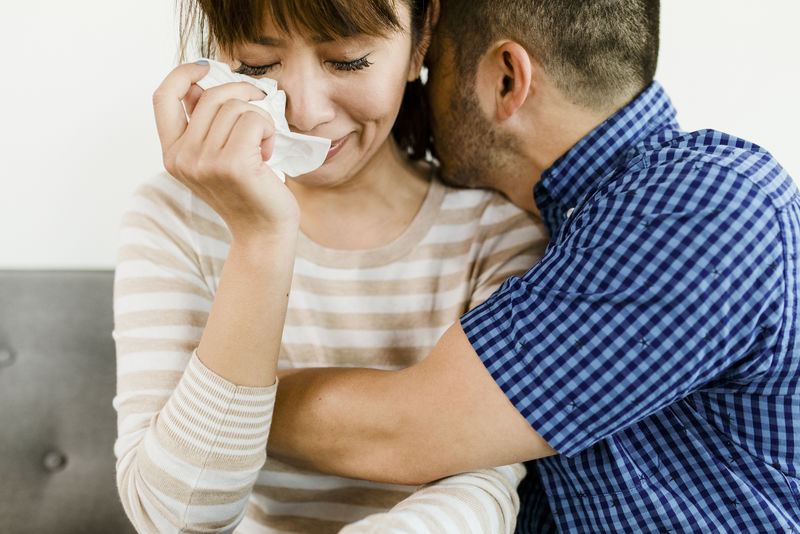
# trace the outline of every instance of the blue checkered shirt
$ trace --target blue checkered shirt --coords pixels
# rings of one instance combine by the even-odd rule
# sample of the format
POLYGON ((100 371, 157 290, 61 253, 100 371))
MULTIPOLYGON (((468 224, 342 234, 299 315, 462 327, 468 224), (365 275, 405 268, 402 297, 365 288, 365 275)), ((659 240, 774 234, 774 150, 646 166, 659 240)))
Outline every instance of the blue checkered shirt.
POLYGON ((800 194, 789 175, 765 150, 749 142, 712 130, 680 132, 672 105, 660 85, 655 82, 628 105, 589 134, 543 174, 533 193, 552 240, 542 260, 522 277, 508 279, 489 300, 463 317, 462 327, 488 370, 518 410, 560 455, 529 462, 517 532, 612 533, 800 532, 800 365, 797 258, 800 235, 800 194))

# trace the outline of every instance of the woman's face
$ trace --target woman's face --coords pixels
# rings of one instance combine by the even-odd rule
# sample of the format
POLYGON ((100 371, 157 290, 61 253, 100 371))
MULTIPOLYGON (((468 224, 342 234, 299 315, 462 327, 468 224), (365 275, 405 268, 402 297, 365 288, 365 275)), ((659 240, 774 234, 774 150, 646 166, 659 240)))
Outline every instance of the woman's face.
POLYGON ((228 60, 235 71, 254 77, 274 78, 287 96, 286 118, 292 131, 331 139, 332 143, 325 164, 317 170, 301 177, 297 181, 308 186, 336 186, 370 169, 370 163, 380 147, 390 139, 390 133, 399 109, 407 80, 415 78, 420 66, 412 64, 412 43, 409 30, 410 17, 409 8, 398 2, 398 17, 406 31, 377 36, 359 35, 328 41, 302 32, 282 33, 270 21, 264 25, 262 37, 256 42, 236 46, 228 60))

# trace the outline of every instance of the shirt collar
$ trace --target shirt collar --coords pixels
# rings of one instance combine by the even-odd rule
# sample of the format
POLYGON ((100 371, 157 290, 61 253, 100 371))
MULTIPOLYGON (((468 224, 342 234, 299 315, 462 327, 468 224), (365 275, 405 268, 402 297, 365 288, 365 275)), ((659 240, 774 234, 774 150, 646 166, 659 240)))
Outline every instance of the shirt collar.
POLYGON ((668 129, 677 129, 676 112, 667 94, 658 82, 654 81, 639 96, 589 133, 561 157, 548 169, 542 173, 541 179, 534 188, 534 198, 552 239, 556 230, 566 217, 568 210, 575 207, 579 200, 596 186, 604 176, 609 175, 622 163, 621 159, 630 148, 655 133, 668 129))

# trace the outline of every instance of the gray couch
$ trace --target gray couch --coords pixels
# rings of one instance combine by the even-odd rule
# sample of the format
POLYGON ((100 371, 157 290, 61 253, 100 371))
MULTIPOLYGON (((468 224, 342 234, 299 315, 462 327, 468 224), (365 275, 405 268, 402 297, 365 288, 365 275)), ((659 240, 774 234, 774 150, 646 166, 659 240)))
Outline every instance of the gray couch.
POLYGON ((123 511, 115 487, 113 444, 115 437, 115 413, 111 404, 115 388, 115 363, 112 330, 112 273, 108 271, 0 271, 0 439, 0 532, 12 534, 134 533, 123 511))

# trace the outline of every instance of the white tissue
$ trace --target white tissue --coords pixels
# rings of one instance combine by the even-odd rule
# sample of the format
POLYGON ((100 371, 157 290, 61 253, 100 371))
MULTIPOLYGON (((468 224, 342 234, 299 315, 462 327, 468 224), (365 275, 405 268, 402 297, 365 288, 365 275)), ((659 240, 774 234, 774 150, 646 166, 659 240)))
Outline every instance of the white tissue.
POLYGON ((284 91, 278 90, 276 81, 268 78, 255 78, 232 72, 227 64, 207 59, 210 67, 208 74, 196 84, 205 90, 228 82, 249 82, 266 93, 266 97, 262 100, 250 102, 270 113, 276 129, 273 153, 270 159, 266 162, 279 178, 285 182, 285 175, 298 176, 315 170, 324 163, 331 143, 329 139, 290 132, 285 116, 286 96, 284 91))

